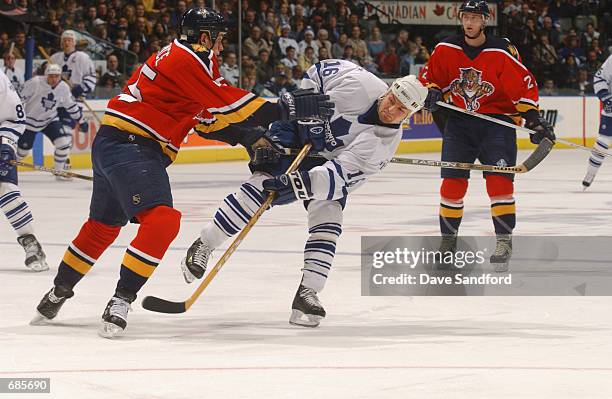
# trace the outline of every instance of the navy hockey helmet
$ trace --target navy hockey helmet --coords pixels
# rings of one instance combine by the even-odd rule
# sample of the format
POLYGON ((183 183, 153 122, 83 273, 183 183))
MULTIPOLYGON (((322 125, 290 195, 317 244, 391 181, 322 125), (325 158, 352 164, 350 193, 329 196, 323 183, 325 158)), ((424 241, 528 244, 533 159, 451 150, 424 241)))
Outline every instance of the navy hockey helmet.
POLYGON ((467 0, 462 3, 459 9, 459 13, 467 12, 471 13, 480 14, 487 18, 489 17, 489 8, 487 2, 484 0, 467 0))
POLYGON ((225 33, 228 29, 227 25, 222 15, 214 10, 204 7, 199 8, 193 8, 186 11, 181 18, 179 29, 180 35, 180 40, 184 40, 191 44, 198 44, 202 32, 208 32, 211 40, 214 44, 219 33, 225 33))

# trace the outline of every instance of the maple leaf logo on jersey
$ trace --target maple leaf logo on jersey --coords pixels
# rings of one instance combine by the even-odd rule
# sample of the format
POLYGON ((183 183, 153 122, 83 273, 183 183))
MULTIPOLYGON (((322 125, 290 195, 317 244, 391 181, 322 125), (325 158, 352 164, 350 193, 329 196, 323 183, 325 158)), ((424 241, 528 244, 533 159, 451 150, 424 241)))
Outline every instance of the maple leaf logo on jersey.
POLYGON ((55 107, 56 101, 53 93, 49 93, 47 97, 42 97, 41 99, 42 107, 43 107, 45 111, 49 111, 55 107))
POLYGON ((491 95, 494 91, 494 88, 492 84, 486 81, 482 81, 482 71, 470 67, 468 68, 460 68, 460 77, 452 81, 450 86, 450 90, 452 94, 459 96, 463 99, 467 110, 471 111, 475 111, 480 108, 480 104, 477 100, 483 97, 491 95))

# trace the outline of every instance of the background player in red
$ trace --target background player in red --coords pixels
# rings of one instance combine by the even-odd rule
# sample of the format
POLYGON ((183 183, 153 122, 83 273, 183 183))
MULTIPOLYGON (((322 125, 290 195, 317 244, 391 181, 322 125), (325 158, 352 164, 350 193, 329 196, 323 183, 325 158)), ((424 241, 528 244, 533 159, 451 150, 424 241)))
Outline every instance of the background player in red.
POLYGON ((189 9, 182 17, 179 38, 152 56, 134 73, 121 94, 110 100, 92 147, 92 158, 94 178, 89 218, 68 248, 61 262, 52 288, 43 298, 37 308, 38 314, 31 324, 43 323, 54 318, 65 301, 74 295, 73 289, 117 236, 122 226, 131 221, 141 224, 138 233, 127 249, 122 262, 120 276, 116 289, 102 316, 101 336, 109 338, 126 329, 128 311, 138 292, 150 277, 179 230, 181 214, 174 208, 168 175, 165 169, 175 158, 183 139, 196 124, 207 125, 209 137, 248 147, 261 145, 263 131, 250 128, 258 125, 267 126, 275 120, 328 119, 334 112, 328 96, 307 91, 284 95, 277 104, 268 102, 248 92, 225 84, 218 71, 216 53, 221 50, 222 34, 226 29, 223 17, 212 9, 189 9))
MULTIPOLYGON (((536 144, 546 137, 554 141, 555 137, 552 127, 539 113, 537 84, 534 77, 521 62, 516 48, 506 40, 484 34, 489 12, 488 4, 482 0, 468 0, 460 6, 460 17, 463 33, 446 38, 436 46, 428 63, 421 73, 420 79, 430 90, 424 107, 434 112, 440 107, 435 103, 448 96, 456 106, 472 111, 490 115, 500 119, 520 123, 521 117, 525 119, 525 126, 537 132, 531 136, 531 141, 536 144)), ((472 162, 478 159, 484 164, 511 166, 516 164, 517 150, 515 130, 487 121, 456 112, 450 112, 443 132, 442 161, 472 162)), ((512 234, 516 221, 513 175, 485 172, 486 186, 491 202, 491 213, 497 240, 496 251, 490 258, 497 271, 506 271, 512 250, 512 234)), ((442 235, 441 251, 456 251, 457 236, 463 213, 463 201, 468 185, 469 171, 442 169, 442 178, 439 222, 442 235)), ((443 268, 449 265, 439 265, 443 268)))

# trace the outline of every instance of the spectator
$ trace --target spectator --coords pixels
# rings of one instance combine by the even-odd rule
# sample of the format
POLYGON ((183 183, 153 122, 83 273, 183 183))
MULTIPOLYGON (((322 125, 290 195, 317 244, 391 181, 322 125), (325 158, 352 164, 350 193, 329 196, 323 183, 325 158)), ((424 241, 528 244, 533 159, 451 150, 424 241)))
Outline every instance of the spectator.
POLYGON ((278 18, 281 25, 289 24, 291 20, 292 15, 289 6, 289 4, 285 1, 281 3, 279 10, 278 18))
POLYGON ((259 53, 256 70, 256 78, 258 82, 268 82, 273 77, 274 73, 274 68, 270 58, 270 53, 267 49, 262 49, 259 53))
POLYGON ((294 47, 290 46, 286 48, 286 55, 282 60, 281 58, 281 62, 285 67, 292 68, 297 65, 298 65, 298 60, 296 56, 296 50, 294 47))
POLYGON ((242 39, 245 40, 248 36, 254 26, 257 26, 256 12, 252 9, 248 9, 246 12, 245 17, 243 20, 242 25, 242 39))
MULTIPOLYGON (((20 31, 16 33, 14 40, 15 45, 13 50, 13 54, 14 54, 16 59, 25 59, 26 49, 25 51, 26 36, 24 32, 20 31)), ((10 43, 9 46, 10 48, 10 43)))
POLYGON ((384 53, 379 54, 377 62, 379 69, 382 74, 391 75, 396 75, 399 71, 399 58, 397 54, 397 48, 394 42, 388 44, 386 49, 384 53))
POLYGON ((344 49, 344 52, 341 59, 346 60, 352 62, 357 65, 360 66, 359 60, 354 56, 354 51, 353 47, 349 44, 347 44, 344 49))
POLYGON ((15 10, 17 7, 16 1, 12 0, 2 0, 0 3, 0 11, 6 12, 9 11, 15 10))
POLYGON ((306 70, 318 62, 318 60, 316 56, 313 48, 309 46, 305 50, 304 54, 300 54, 298 58, 298 64, 301 68, 302 70, 306 70))
POLYGON ((358 26, 353 26, 351 36, 348 40, 348 44, 350 44, 356 52, 362 50, 367 55, 369 54, 366 42, 361 38, 361 28, 358 26))
POLYGON ((288 81, 287 74, 284 72, 280 72, 275 75, 275 77, 264 86, 265 88, 263 95, 273 96, 277 96, 277 97, 286 92, 291 92, 297 89, 297 86, 293 83, 288 81))
POLYGON ((317 39, 315 42, 319 49, 319 50, 323 47, 325 47, 328 51, 328 53, 331 53, 332 43, 328 40, 329 36, 329 34, 327 30, 322 28, 317 31, 317 39))
POLYGON ((257 26, 254 26, 251 31, 251 34, 249 38, 247 38, 243 44, 243 50, 245 54, 251 57, 257 57, 260 50, 265 49, 269 51, 271 50, 268 45, 268 44, 261 36, 261 28, 257 26))
POLYGON ((308 47, 312 47, 314 51, 318 53, 318 48, 319 48, 314 39, 314 32, 311 28, 307 28, 304 33, 304 40, 298 43, 298 51, 300 54, 304 54, 306 48, 308 47))
POLYGON ((318 60, 321 61, 328 59, 330 59, 329 52, 327 48, 326 47, 322 47, 320 48, 319 49, 318 60))
POLYGON ((382 38, 381 32, 379 27, 376 26, 372 28, 371 36, 370 40, 368 40, 367 44, 368 50, 370 55, 375 58, 384 51, 386 45, 382 38))
POLYGON ((516 44, 525 64, 528 66, 532 66, 532 55, 533 49, 537 43, 538 39, 536 31, 536 22, 534 18, 528 18, 526 21, 519 40, 516 44))
POLYGON ((119 64, 119 59, 114 55, 112 54, 107 57, 106 72, 102 76, 98 82, 98 86, 107 89, 120 89, 124 86, 126 81, 126 77, 118 70, 119 64))
POLYGON ((263 33, 263 40, 266 42, 269 49, 269 53, 270 57, 275 59, 279 59, 281 54, 280 49, 278 45, 278 41, 275 36, 273 28, 266 26, 263 33))
POLYGON ((584 69, 580 69, 578 73, 578 77, 576 85, 574 88, 578 90, 580 95, 593 94, 593 86, 592 81, 589 81, 587 71, 584 69))
POLYGON ((416 50, 414 54, 415 63, 418 64, 426 64, 430 57, 430 54, 428 50, 423 43, 422 37, 418 35, 415 39, 416 50))
POLYGON ((585 53, 583 49, 579 46, 578 41, 578 36, 574 35, 566 37, 567 45, 560 49, 559 54, 558 54, 561 59, 565 59, 567 56, 572 55, 577 58, 582 62, 585 60, 585 53))
POLYGON ((231 85, 237 87, 239 83, 239 77, 240 73, 239 68, 237 64, 237 55, 233 52, 226 52, 224 59, 224 63, 220 67, 220 73, 223 78, 231 85))
POLYGON ((544 32, 539 35, 540 42, 534 47, 532 58, 533 59, 534 71, 538 82, 541 82, 552 77, 558 60, 555 49, 549 42, 549 35, 544 32))
POLYGON ((348 37, 346 33, 342 33, 339 38, 338 42, 332 45, 332 58, 340 59, 343 55, 345 46, 348 44, 348 37))
POLYGON ((298 65, 294 67, 292 71, 293 81, 298 88, 301 86, 301 83, 303 79, 304 74, 304 70, 302 69, 300 65, 298 65))
POLYGON ((600 36, 599 32, 595 30, 593 23, 587 23, 585 32, 582 34, 582 38, 581 43, 583 47, 585 50, 590 48, 593 40, 598 40, 600 36))
POLYGON ((542 96, 552 96, 557 95, 559 94, 552 79, 547 79, 544 83, 544 84, 542 88, 538 93, 542 96))
POLYGON ((566 57, 560 69, 561 71, 561 86, 565 88, 575 88, 578 78, 578 73, 579 69, 574 56, 570 55, 566 57))
POLYGON ((602 64, 603 63, 599 61, 597 57, 597 53, 592 50, 588 52, 586 61, 585 66, 589 80, 592 80, 596 72, 598 71, 602 64))
POLYGON ((330 37, 330 41, 333 43, 337 42, 342 31, 338 28, 337 23, 337 19, 335 16, 331 16, 328 24, 326 30, 327 28, 330 37))
POLYGON ((290 46, 297 50, 298 44, 296 40, 290 37, 289 35, 291 31, 291 26, 287 25, 283 25, 281 28, 281 35, 278 39, 278 45, 280 50, 281 56, 286 56, 286 48, 290 46))
POLYGON ((369 54, 367 54, 363 48, 358 48, 355 53, 355 57, 358 61, 361 66, 368 71, 377 75, 379 74, 378 67, 377 65, 369 54))
POLYGON ((539 34, 546 33, 549 39, 549 44, 557 48, 560 44, 560 35, 558 30, 553 26, 553 22, 551 16, 544 16, 542 24, 542 28, 539 34))

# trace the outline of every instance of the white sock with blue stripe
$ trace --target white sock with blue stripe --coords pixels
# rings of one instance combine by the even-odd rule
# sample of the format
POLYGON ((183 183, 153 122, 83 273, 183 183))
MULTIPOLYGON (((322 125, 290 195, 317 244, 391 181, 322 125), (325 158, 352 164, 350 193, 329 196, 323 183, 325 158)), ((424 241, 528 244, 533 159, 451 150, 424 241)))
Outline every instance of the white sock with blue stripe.
POLYGON ((596 152, 597 150, 605 152, 608 152, 610 145, 612 142, 612 137, 603 135, 600 134, 594 146, 589 159, 589 163, 586 176, 585 175, 584 181, 589 184, 593 181, 596 174, 603 163, 606 156, 600 153, 596 152))
POLYGON ((263 203, 266 195, 263 191, 262 181, 270 177, 260 173, 254 173, 247 182, 243 183, 238 191, 227 196, 216 212, 213 221, 207 224, 201 231, 201 240, 211 248, 216 248, 229 238, 233 236, 243 229, 255 212, 263 203))
POLYGON ((18 236, 22 236, 26 234, 33 234, 32 215, 27 204, 22 197, 18 187, 11 183, 4 183, 0 183, 0 207, 6 216, 9 222, 18 235, 18 236))
POLYGON ((339 202, 335 201, 321 200, 314 200, 309 203, 308 208, 309 237, 305 245, 304 254, 304 261, 302 285, 312 289, 316 292, 321 292, 324 287, 332 265, 335 254, 337 241, 342 231, 342 224, 343 218, 342 207, 339 202))

